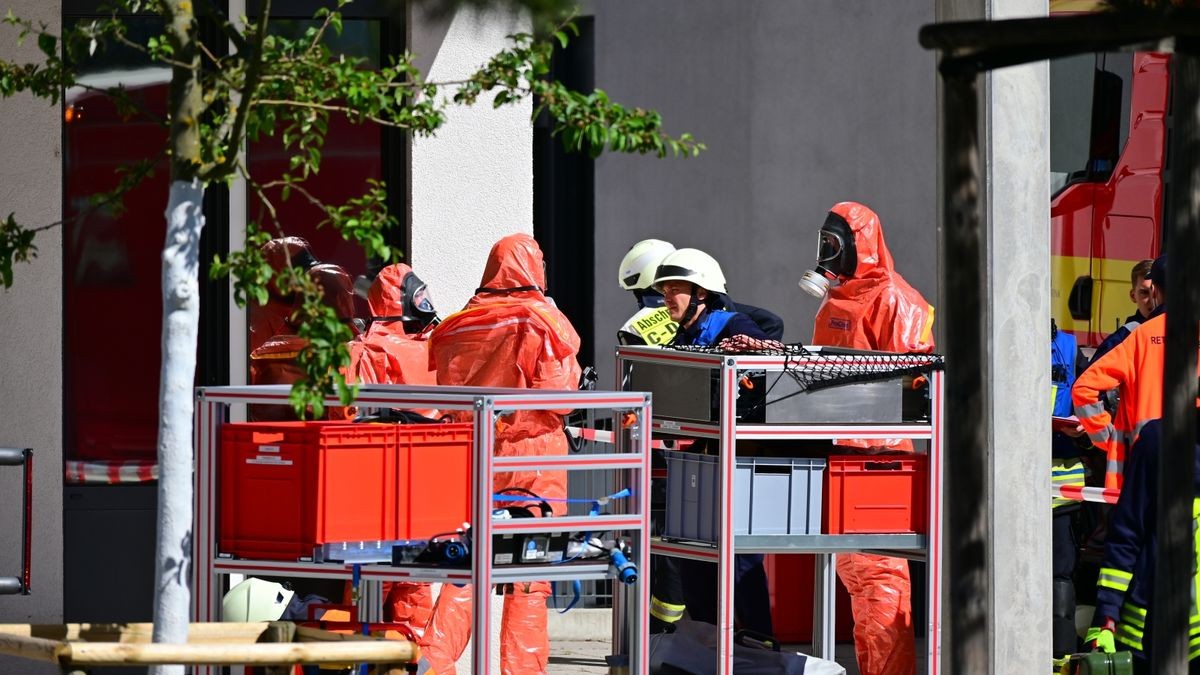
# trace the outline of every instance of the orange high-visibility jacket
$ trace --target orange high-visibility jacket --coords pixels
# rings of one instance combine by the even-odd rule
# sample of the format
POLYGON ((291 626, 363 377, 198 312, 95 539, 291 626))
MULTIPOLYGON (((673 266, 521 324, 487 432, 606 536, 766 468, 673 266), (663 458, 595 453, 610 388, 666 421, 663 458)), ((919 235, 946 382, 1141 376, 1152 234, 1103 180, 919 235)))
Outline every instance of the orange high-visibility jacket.
POLYGON ((1088 367, 1072 387, 1072 398, 1076 415, 1096 446, 1106 453, 1105 487, 1119 489, 1123 481, 1122 475, 1127 450, 1147 422, 1162 416, 1163 369, 1164 363, 1166 313, 1161 313, 1138 326, 1125 340, 1088 367), (1115 419, 1105 408, 1102 401, 1103 392, 1119 387, 1119 404, 1115 419))

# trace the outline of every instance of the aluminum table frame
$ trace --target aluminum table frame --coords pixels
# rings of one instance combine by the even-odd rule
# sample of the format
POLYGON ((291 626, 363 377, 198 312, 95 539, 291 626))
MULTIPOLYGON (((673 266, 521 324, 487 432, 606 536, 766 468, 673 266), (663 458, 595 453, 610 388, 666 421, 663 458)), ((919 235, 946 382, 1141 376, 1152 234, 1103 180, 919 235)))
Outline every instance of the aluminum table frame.
MULTIPOLYGON (((633 540, 633 557, 639 571, 638 583, 614 593, 614 649, 630 654, 631 673, 648 674, 649 590, 649 530, 650 435, 646 421, 651 419, 651 399, 648 394, 631 392, 580 392, 466 387, 423 387, 392 385, 361 385, 355 404, 363 407, 432 408, 473 412, 472 495, 473 544, 469 569, 421 566, 359 565, 365 593, 361 601, 365 620, 376 620, 382 603, 378 581, 405 581, 464 583, 473 584, 473 673, 489 673, 491 607, 489 590, 494 583, 548 580, 601 579, 610 577, 608 560, 551 565, 492 566, 492 534, 609 530, 620 530, 633 540), (495 473, 548 469, 564 470, 619 470, 634 496, 609 505, 616 513, 609 515, 492 521, 492 486, 495 473), (621 429, 622 415, 633 413, 627 434, 613 434, 614 452, 527 457, 493 457, 496 416, 515 410, 590 409, 613 410, 613 429, 621 429)), ((351 579, 353 564, 232 559, 219 555, 217 535, 219 429, 229 418, 230 404, 288 404, 288 385, 246 386, 198 387, 195 394, 194 552, 192 590, 192 620, 203 622, 219 620, 222 586, 219 575, 242 574, 351 579)), ((341 405, 335 396, 329 396, 325 405, 341 405)), ((198 667, 196 673, 211 673, 210 667, 198 667)))
MULTIPOLYGON (((709 423, 659 417, 652 420, 652 432, 656 435, 706 438, 718 440, 720 501, 719 543, 713 546, 652 538, 652 553, 717 563, 718 571, 719 674, 732 675, 734 612, 734 557, 735 553, 815 553, 813 655, 833 660, 835 643, 835 552, 867 552, 924 560, 927 564, 927 642, 928 674, 940 673, 941 631, 942 519, 944 374, 940 370, 929 374, 931 404, 928 422, 891 424, 805 423, 784 424, 736 423, 737 371, 746 369, 773 372, 806 367, 802 357, 687 352, 656 347, 623 346, 616 349, 616 383, 626 382, 626 367, 640 362, 720 371, 718 421, 709 423), (736 440, 744 439, 879 439, 900 438, 929 441, 927 534, 875 534, 733 535, 733 495, 736 440)), ((836 364, 837 355, 822 355, 821 365, 836 364)))

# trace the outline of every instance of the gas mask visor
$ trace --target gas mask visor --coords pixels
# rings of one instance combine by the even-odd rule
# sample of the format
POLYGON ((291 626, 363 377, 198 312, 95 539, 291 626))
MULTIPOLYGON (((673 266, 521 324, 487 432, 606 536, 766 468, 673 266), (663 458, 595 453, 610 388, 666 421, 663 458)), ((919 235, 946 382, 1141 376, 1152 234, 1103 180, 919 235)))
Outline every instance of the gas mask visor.
POLYGON ((409 273, 404 279, 402 287, 402 298, 405 323, 411 322, 422 329, 432 323, 436 322, 438 318, 432 302, 431 296, 424 282, 420 280, 415 273, 409 273))
POLYGON ((816 267, 805 272, 799 282, 800 289, 817 298, 823 298, 833 286, 837 285, 844 278, 852 277, 857 265, 857 253, 855 248, 853 232, 847 222, 840 215, 830 212, 819 233, 816 267))

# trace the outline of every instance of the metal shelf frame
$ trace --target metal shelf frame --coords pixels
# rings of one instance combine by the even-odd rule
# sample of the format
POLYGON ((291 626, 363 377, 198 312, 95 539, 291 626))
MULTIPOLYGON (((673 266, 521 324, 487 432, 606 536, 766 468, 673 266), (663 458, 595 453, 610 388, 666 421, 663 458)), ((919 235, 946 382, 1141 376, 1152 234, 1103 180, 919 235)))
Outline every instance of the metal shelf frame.
MULTIPOLYGON (((927 659, 929 675, 940 673, 941 631, 942 517, 944 374, 938 370, 929 374, 930 412, 928 422, 891 424, 849 423, 760 424, 736 422, 736 404, 739 370, 778 372, 787 369, 804 369, 808 364, 800 357, 683 352, 656 347, 621 346, 616 349, 616 383, 628 383, 627 368, 643 363, 718 371, 718 421, 709 423, 659 416, 652 420, 651 429, 654 435, 717 439, 720 498, 719 542, 716 546, 652 538, 652 553, 717 563, 718 567, 718 629, 720 633, 718 673, 732 675, 734 612, 734 553, 815 554, 813 653, 820 658, 833 659, 835 643, 835 554, 841 552, 867 552, 926 561, 927 565, 927 659), (926 534, 830 535, 733 535, 733 499, 736 441, 746 439, 883 439, 902 438, 928 441, 928 520, 926 534)), ((821 357, 820 365, 836 364, 836 356, 821 357)))
MULTIPOLYGON (((589 560, 557 565, 492 566, 493 534, 610 530, 622 531, 633 543, 633 560, 639 569, 639 582, 614 594, 614 651, 630 654, 631 673, 648 674, 650 517, 649 510, 651 396, 635 392, 554 391, 467 387, 423 387, 392 385, 361 385, 356 404, 363 407, 424 408, 473 412, 472 497, 472 546, 470 567, 360 565, 360 612, 365 620, 379 620, 381 581, 468 583, 473 584, 473 673, 489 673, 491 607, 490 592, 479 592, 497 583, 609 578, 609 560, 589 560), (545 469, 617 471, 633 497, 609 504, 612 515, 492 521, 492 484, 497 473, 545 469), (613 428, 628 432, 611 434, 614 452, 530 457, 493 457, 497 416, 516 410, 612 410, 613 428)), ((217 536, 220 427, 230 419, 230 404, 288 404, 288 385, 197 387, 195 394, 194 546, 192 596, 192 620, 202 622, 219 620, 224 575, 237 574, 352 579, 354 564, 233 559, 219 553, 217 536)), ((341 405, 332 394, 325 405, 341 405)), ((195 671, 204 675, 213 672, 208 666, 195 671)))

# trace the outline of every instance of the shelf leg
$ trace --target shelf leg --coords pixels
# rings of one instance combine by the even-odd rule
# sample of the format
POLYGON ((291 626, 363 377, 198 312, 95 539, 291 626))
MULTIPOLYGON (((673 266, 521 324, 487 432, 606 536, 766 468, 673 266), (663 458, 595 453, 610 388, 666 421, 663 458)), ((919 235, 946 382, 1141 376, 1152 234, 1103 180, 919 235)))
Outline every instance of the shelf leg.
POLYGON ((814 605, 813 638, 812 650, 816 657, 834 661, 836 634, 836 554, 817 554, 815 558, 814 573, 814 597, 816 601, 814 605))

